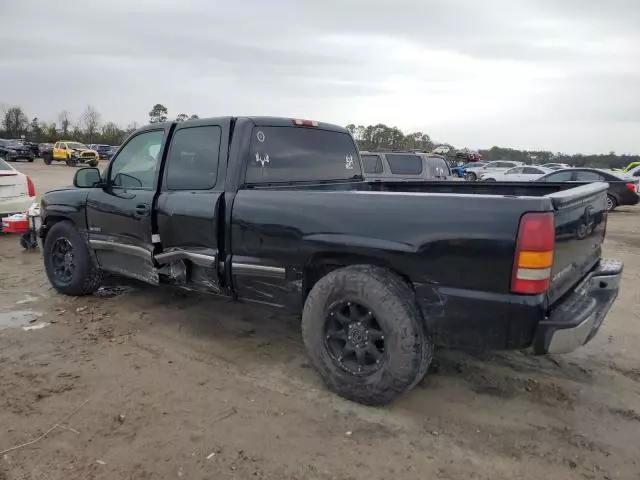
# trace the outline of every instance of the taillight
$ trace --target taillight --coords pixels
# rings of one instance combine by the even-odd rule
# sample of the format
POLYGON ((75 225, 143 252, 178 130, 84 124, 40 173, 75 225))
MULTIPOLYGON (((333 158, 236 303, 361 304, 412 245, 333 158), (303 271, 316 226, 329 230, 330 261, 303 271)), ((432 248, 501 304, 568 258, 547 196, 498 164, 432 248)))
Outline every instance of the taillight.
POLYGON ((545 292, 549 286, 554 254, 555 238, 555 229, 553 212, 546 213, 527 213, 521 218, 518 232, 511 285, 512 293, 529 294, 537 294, 545 292))
POLYGON ((35 187, 33 182, 29 176, 25 177, 27 178, 28 196, 31 197, 32 197, 36 196, 36 192, 35 187))
POLYGON ((626 183, 627 188, 631 191, 635 193, 637 193, 637 186, 635 183, 629 182, 630 183, 626 183))
POLYGON ((310 120, 296 119, 294 119, 293 122, 295 125, 300 126, 312 127, 316 127, 318 126, 318 122, 310 120))

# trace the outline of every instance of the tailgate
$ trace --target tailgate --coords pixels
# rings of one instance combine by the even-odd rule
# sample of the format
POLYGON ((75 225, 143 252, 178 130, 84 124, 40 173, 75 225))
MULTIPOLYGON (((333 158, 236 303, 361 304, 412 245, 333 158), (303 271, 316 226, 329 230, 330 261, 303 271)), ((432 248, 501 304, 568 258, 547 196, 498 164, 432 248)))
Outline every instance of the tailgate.
POLYGON ((552 200, 555 222, 555 249, 549 294, 549 304, 553 304, 557 300, 581 280, 591 270, 601 257, 601 246, 604 240, 606 220, 606 199, 608 184, 603 182, 596 182, 547 195, 552 200))

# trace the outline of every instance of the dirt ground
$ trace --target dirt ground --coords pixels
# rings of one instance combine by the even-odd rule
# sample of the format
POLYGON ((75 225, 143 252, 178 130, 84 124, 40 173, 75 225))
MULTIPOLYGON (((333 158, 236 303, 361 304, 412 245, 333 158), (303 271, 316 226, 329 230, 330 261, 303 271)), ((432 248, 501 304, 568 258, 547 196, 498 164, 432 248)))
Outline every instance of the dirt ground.
MULTIPOLYGON (((596 338, 580 351, 564 356, 534 357, 526 353, 471 353, 439 351, 431 371, 419 387, 386 408, 370 408, 345 401, 325 389, 307 363, 297 318, 204 296, 136 285, 108 291, 101 297, 69 298, 54 293, 43 272, 41 254, 22 251, 15 236, 0 235, 0 452, 35 439, 58 424, 48 435, 36 443, 0 455, 0 480, 37 479, 368 479, 640 479, 640 328, 639 323, 640 207, 622 208, 610 216, 604 254, 626 262, 621 294, 596 338)), ((74 170, 64 165, 18 164, 18 168, 32 176, 39 192, 69 184, 74 170)))

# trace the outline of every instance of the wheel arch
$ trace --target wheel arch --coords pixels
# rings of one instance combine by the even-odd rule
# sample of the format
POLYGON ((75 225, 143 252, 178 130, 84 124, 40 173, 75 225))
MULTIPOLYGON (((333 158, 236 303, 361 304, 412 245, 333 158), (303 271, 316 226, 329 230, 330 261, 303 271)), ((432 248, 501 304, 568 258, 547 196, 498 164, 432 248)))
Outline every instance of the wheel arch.
POLYGON ((387 269, 400 277, 414 290, 414 286, 407 274, 396 269, 387 261, 373 255, 330 252, 315 253, 306 263, 303 272, 302 304, 304 304, 308 295, 316 283, 322 278, 331 272, 338 269, 354 265, 372 265, 387 269))

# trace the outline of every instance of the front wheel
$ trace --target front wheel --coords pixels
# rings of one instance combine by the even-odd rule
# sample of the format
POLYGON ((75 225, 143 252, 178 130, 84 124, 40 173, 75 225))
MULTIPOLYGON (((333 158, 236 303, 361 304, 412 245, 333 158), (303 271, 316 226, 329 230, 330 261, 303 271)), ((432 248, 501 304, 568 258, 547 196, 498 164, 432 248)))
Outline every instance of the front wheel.
POLYGON ((72 223, 66 221, 62 221, 53 225, 46 237, 43 252, 45 269, 50 282, 57 291, 69 295, 84 295, 92 293, 101 285, 101 272, 98 266, 92 260, 88 246, 85 240, 72 223))
POLYGON ((52 155, 44 153, 43 158, 44 164, 49 165, 51 165, 53 159, 52 155))
POLYGON ((607 195, 606 206, 606 210, 609 211, 613 211, 618 205, 616 198, 611 195, 607 195))
POLYGON ((77 161, 76 159, 72 157, 68 157, 66 161, 67 166, 74 167, 77 165, 77 161))
POLYGON ((87 164, 88 165, 91 167, 95 167, 94 168, 98 166, 98 161, 96 160, 90 160, 92 161, 88 161, 87 164))
POLYGON ((329 273, 315 284, 306 301, 302 319, 302 336, 312 364, 329 388, 342 397, 368 405, 380 405, 388 403, 417 384, 424 376, 431 360, 433 345, 426 331, 424 322, 413 292, 403 279, 387 269, 365 265, 344 267, 329 273))

